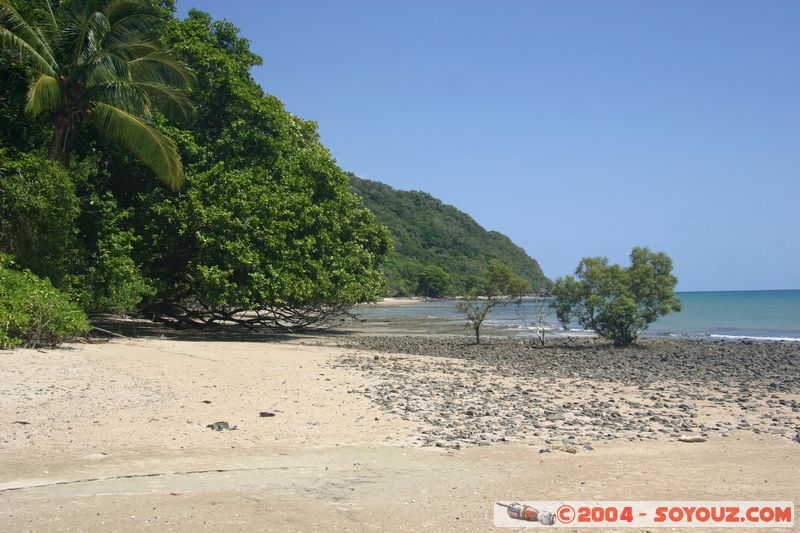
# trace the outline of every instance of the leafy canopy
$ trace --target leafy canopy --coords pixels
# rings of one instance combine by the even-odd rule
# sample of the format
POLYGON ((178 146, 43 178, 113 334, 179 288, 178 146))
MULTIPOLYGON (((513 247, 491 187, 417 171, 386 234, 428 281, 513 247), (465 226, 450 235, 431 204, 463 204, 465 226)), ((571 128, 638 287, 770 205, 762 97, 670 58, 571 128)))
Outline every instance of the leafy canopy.
POLYGON ((583 327, 594 331, 618 345, 630 345, 654 322, 661 316, 681 310, 681 304, 675 293, 677 278, 672 275, 672 261, 664 252, 654 252, 645 247, 634 247, 630 255, 630 266, 610 265, 606 257, 590 257, 581 260, 573 276, 557 279, 552 290, 554 307, 558 319, 565 328, 574 319, 583 327))
POLYGON ((159 18, 147 0, 76 0, 52 3, 48 0, 32 0, 22 3, 24 15, 8 0, 0 0, 0 49, 10 59, 26 66, 30 72, 25 108, 31 117, 46 115, 52 117, 54 131, 48 154, 49 159, 66 159, 82 123, 93 123, 101 139, 118 144, 134 154, 172 189, 178 189, 184 181, 183 165, 175 143, 160 132, 153 124, 156 109, 172 119, 190 120, 194 110, 185 93, 192 80, 190 73, 152 34, 159 18))

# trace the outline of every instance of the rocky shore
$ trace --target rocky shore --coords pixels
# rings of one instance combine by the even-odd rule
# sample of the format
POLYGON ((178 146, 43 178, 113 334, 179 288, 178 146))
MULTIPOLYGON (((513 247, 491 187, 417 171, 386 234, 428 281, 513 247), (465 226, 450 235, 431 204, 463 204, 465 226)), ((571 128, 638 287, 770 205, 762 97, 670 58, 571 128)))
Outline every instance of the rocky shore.
POLYGON ((329 338, 324 343, 357 350, 356 354, 339 357, 333 366, 350 367, 368 375, 371 385, 348 392, 365 396, 386 411, 419 423, 421 445, 458 448, 507 441, 522 441, 540 447, 542 452, 558 450, 575 453, 592 449, 593 442, 615 439, 642 441, 663 438, 701 441, 712 438, 728 438, 742 431, 777 435, 800 442, 800 346, 795 343, 748 343, 647 340, 632 348, 618 349, 599 339, 560 338, 543 347, 514 338, 490 338, 478 345, 464 336, 368 336, 329 338))

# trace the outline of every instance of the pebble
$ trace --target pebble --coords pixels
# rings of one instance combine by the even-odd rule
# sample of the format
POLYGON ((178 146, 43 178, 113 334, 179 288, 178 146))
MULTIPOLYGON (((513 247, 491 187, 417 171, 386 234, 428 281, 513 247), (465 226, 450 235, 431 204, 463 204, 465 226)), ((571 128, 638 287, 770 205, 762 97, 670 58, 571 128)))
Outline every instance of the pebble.
POLYGON ((646 340, 635 348, 615 349, 600 339, 558 339, 541 348, 515 339, 487 337, 479 346, 466 337, 425 335, 371 336, 324 338, 325 344, 356 349, 332 361, 330 365, 357 369, 365 373, 370 384, 347 391, 364 396, 386 412, 420 424, 419 443, 424 446, 450 447, 509 442, 548 443, 539 453, 550 453, 557 446, 593 451, 591 443, 617 439, 639 441, 673 437, 685 442, 704 442, 710 432, 730 437, 730 431, 769 432, 800 442, 800 405, 792 396, 800 393, 800 347, 790 343, 772 343, 766 351, 763 343, 748 345, 725 342, 646 340))
POLYGON ((699 443, 706 442, 707 439, 701 436, 682 436, 678 438, 678 441, 686 443, 699 443))

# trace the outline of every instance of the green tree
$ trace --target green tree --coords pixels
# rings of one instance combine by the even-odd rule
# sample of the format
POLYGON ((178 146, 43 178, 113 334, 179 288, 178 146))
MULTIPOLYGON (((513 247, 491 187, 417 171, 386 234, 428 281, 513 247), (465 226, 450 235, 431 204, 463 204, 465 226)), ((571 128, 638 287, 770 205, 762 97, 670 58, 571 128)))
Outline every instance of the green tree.
POLYGON ((100 138, 120 145, 135 155, 172 189, 178 189, 184 181, 183 165, 175 143, 161 133, 153 124, 153 112, 157 110, 172 118, 188 119, 194 110, 183 90, 192 82, 187 69, 151 35, 159 15, 146 0, 76 0, 54 4, 49 0, 25 2, 24 16, 9 0, 0 0, 0 47, 7 57, 26 66, 31 76, 25 107, 30 116, 49 115, 54 126, 47 159, 66 159, 76 136, 80 134, 84 123, 92 123, 100 138))
POLYGON ((661 316, 681 310, 681 303, 674 291, 678 279, 672 275, 672 260, 664 252, 654 252, 645 247, 634 247, 630 255, 630 266, 611 265, 606 257, 593 257, 581 259, 574 276, 567 276, 556 281, 552 290, 554 311, 564 328, 574 318, 582 327, 596 331, 601 337, 610 339, 615 345, 626 346, 633 344, 648 327, 661 316))
MULTIPOLYGON (((168 198, 151 206, 153 217, 143 231, 146 238, 142 240, 151 262, 149 269, 159 286, 155 303, 149 308, 153 315, 182 323, 211 323, 225 321, 281 329, 314 325, 324 322, 357 303, 376 299, 384 290, 379 267, 389 250, 389 240, 385 228, 375 223, 371 213, 359 206, 357 198, 350 193, 343 174, 330 185, 336 188, 328 199, 316 198, 314 183, 303 178, 288 182, 275 180, 265 170, 243 169, 230 171, 214 168, 208 172, 190 177, 186 193, 179 198, 168 198)), ((338 177, 332 168, 332 181, 338 177)))
POLYGON ((123 191, 118 192, 121 207, 133 207, 131 222, 140 238, 134 244, 134 258, 157 288, 155 295, 145 308, 148 315, 182 323, 205 323, 229 321, 280 328, 306 326, 326 320, 356 303, 373 300, 385 293, 380 268, 391 247, 388 233, 350 189, 348 178, 321 143, 316 124, 290 114, 276 97, 266 93, 251 77, 250 68, 262 62, 230 22, 213 20, 208 14, 193 9, 185 19, 166 24, 163 38, 197 75, 193 96, 198 108, 198 120, 188 129, 171 128, 171 134, 180 145, 187 167, 187 180, 182 194, 176 196, 134 180, 127 180, 123 191))
POLYGON ((416 294, 423 296, 434 298, 441 298, 452 294, 453 287, 452 278, 448 273, 441 268, 435 265, 427 265, 422 269, 417 277, 417 283, 416 294))
POLYGON ((490 263, 484 275, 483 286, 481 290, 476 290, 468 299, 457 302, 458 311, 464 313, 468 323, 475 333, 476 343, 480 344, 480 329, 482 324, 493 309, 500 305, 517 302, 531 290, 529 283, 517 274, 509 267, 503 263, 495 260, 490 263))

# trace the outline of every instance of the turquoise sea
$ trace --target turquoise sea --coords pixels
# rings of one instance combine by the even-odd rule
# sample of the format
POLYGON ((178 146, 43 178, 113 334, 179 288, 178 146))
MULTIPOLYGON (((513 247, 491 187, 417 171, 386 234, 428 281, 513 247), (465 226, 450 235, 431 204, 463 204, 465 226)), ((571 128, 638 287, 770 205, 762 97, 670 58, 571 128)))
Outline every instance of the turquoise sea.
MULTIPOLYGON (((662 318, 651 326, 645 336, 723 339, 756 339, 794 341, 800 342, 800 290, 771 290, 767 291, 734 291, 678 292, 683 305, 683 311, 662 318)), ((433 300, 410 304, 360 307, 358 314, 365 318, 387 319, 404 317, 424 319, 432 323, 450 324, 463 323, 463 317, 455 310, 455 301, 433 300)), ((496 309, 486 321, 486 325, 523 335, 529 334, 523 325, 520 315, 525 315, 529 323, 533 321, 540 300, 532 298, 524 300, 520 310, 515 306, 507 306, 496 309)), ((560 334, 560 326, 551 312, 548 319, 553 334, 560 334)), ((578 335, 589 333, 582 330, 574 323, 566 333, 578 335)))

